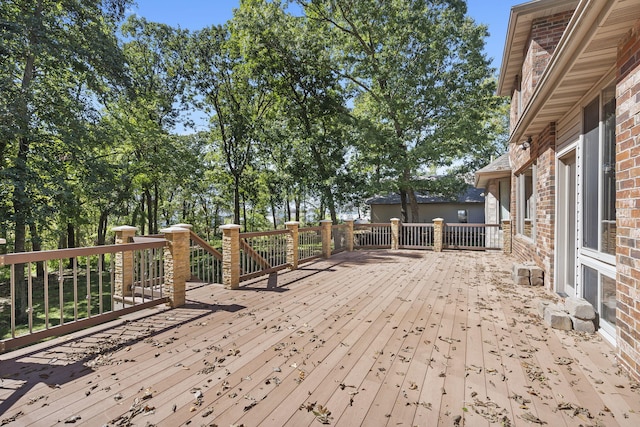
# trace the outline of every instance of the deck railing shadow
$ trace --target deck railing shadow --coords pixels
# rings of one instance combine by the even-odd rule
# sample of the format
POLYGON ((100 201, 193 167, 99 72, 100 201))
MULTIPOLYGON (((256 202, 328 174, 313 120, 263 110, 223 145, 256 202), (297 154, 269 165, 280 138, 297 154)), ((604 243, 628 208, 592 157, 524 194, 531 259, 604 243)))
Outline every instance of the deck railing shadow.
POLYGON ((99 356, 112 355, 135 344, 197 321, 219 311, 236 312, 246 308, 245 306, 234 304, 227 305, 211 304, 187 300, 178 315, 174 310, 164 310, 150 314, 145 314, 130 320, 119 320, 117 325, 109 324, 100 329, 93 328, 69 340, 53 340, 41 345, 31 351, 22 351, 13 358, 4 358, 0 364, 0 378, 7 382, 14 380, 20 384, 15 387, 9 397, 0 402, 0 414, 3 414, 38 384, 44 383, 53 388, 59 388, 69 381, 75 381, 80 377, 89 375, 94 371, 90 363, 99 356), (51 352, 55 348, 59 348, 58 353, 51 352), (167 313, 172 313, 171 317, 167 317, 167 313), (89 343, 89 340, 93 340, 95 344, 89 343), (164 327, 157 326, 164 323, 164 327), (86 348, 81 345, 87 343, 86 348), (39 358, 41 363, 35 362, 39 358))

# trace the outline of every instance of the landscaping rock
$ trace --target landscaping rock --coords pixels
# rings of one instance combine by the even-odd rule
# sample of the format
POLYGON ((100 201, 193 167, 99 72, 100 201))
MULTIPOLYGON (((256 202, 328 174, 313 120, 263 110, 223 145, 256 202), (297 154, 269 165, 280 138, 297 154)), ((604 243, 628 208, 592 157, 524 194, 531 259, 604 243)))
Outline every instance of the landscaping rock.
POLYGON ((586 320, 591 320, 595 319, 595 311, 592 305, 588 301, 583 298, 574 297, 570 297, 565 299, 565 308, 571 316, 579 319, 586 320))
POLYGON ((542 277, 530 277, 530 285, 533 286, 544 286, 544 278, 542 277))
POLYGON ((551 309, 547 308, 545 311, 544 318, 545 322, 550 326, 555 329, 564 330, 572 330, 572 322, 570 316, 566 312, 556 309, 551 309))
POLYGON ((556 304, 549 300, 541 299, 537 301, 537 310, 540 317, 544 319, 544 315, 545 311, 549 309, 552 310, 558 310, 562 311, 562 307, 556 304))
POLYGON ((536 266, 531 266, 530 268, 529 266, 530 277, 533 278, 543 279, 544 277, 544 270, 536 266))
POLYGON ((595 325, 593 320, 585 320, 581 319, 571 316, 571 320, 573 325, 573 329, 580 332, 595 333, 595 325))
POLYGON ((530 272, 529 268, 531 267, 521 264, 514 264, 512 270, 512 274, 514 278, 517 277, 528 277, 530 276, 530 272))

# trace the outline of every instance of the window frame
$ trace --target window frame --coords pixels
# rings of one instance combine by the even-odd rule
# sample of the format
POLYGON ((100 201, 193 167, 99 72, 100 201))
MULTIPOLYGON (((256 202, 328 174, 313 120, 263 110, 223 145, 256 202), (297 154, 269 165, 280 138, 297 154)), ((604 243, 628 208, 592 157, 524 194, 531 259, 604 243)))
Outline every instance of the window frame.
MULTIPOLYGON (((603 248, 603 237, 605 220, 611 225, 611 219, 604 220, 605 202, 605 193, 613 196, 615 205, 615 187, 616 183, 615 174, 615 119, 613 121, 613 139, 606 140, 606 131, 611 129, 606 127, 605 107, 614 101, 613 115, 615 116, 615 84, 609 84, 602 89, 582 107, 581 157, 580 171, 581 177, 580 181, 581 191, 579 201, 581 214, 579 218, 580 223, 579 246, 579 253, 607 264, 615 265, 615 242, 613 246, 613 253, 605 252, 603 248), (598 102, 598 119, 596 127, 592 128, 593 131, 597 130, 597 150, 593 150, 592 154, 597 152, 597 157, 590 168, 587 164, 588 150, 587 144, 595 142, 588 139, 594 135, 587 136, 589 126, 586 122, 585 112, 594 102, 598 102), (613 191, 605 192, 605 164, 604 160, 607 142, 612 143, 612 147, 609 147, 609 154, 613 153, 613 191), (596 245, 587 246, 589 240, 585 234, 589 232, 593 233, 592 239, 597 239, 596 245), (597 192, 595 199, 595 208, 593 204, 593 192, 597 192), (595 213, 596 217, 589 219, 587 215, 595 213), (592 197, 591 203, 587 203, 589 197, 592 197), (612 99, 606 95, 614 95, 612 99), (594 225, 596 230, 593 234, 594 225)), ((614 230, 613 238, 609 233, 609 238, 615 240, 615 207, 613 212, 614 230)), ((611 164, 607 162, 609 169, 611 164)))
POLYGON ((536 225, 537 203, 537 167, 534 161, 520 173, 516 175, 516 208, 517 216, 516 233, 521 236, 534 242, 536 241, 536 225), (531 194, 528 199, 526 198, 527 178, 530 176, 531 182, 531 194), (531 220, 531 236, 527 235, 525 231, 525 220, 531 220), (527 211, 527 201, 531 202, 527 211), (526 215, 529 210, 529 216, 526 215))

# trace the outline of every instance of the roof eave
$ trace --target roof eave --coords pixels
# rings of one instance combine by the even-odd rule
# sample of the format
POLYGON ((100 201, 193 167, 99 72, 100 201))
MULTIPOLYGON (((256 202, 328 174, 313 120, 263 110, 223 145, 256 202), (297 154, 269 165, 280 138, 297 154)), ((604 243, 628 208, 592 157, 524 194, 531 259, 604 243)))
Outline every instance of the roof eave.
MULTIPOLYGON (((562 9, 569 10, 576 7, 579 2, 578 0, 536 0, 521 4, 516 5, 511 8, 508 26, 505 41, 500 72, 498 79, 497 92, 499 96, 510 96, 513 89, 512 81, 515 81, 515 75, 510 75, 508 71, 512 62, 522 60, 522 52, 514 51, 513 46, 517 28, 522 25, 528 26, 530 31, 531 22, 535 17, 546 10, 555 12, 562 9)), ((521 69, 520 65, 517 69, 521 69)))

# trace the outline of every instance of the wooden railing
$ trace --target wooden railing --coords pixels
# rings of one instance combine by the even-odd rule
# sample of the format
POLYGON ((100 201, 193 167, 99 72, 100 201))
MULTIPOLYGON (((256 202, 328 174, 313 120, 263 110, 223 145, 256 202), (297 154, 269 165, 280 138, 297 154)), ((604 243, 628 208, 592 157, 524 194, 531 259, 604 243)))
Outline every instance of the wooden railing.
POLYGON ((354 247, 359 248, 391 248, 392 238, 391 224, 385 223, 373 223, 369 224, 354 224, 354 247))
POLYGON ((298 256, 299 262, 304 262, 312 260, 322 256, 322 227, 318 226, 319 227, 310 227, 299 229, 298 234, 298 256))
POLYGON ((191 230, 190 233, 190 269, 191 279, 206 283, 222 283, 222 253, 213 247, 207 242, 191 230))
POLYGON ((501 231, 499 225, 485 224, 446 224, 443 233, 443 247, 447 249, 466 249, 473 250, 502 249, 501 231))
POLYGON ((434 243, 434 224, 416 223, 409 223, 400 225, 399 240, 399 247, 409 249, 433 249, 434 243))
POLYGON ((348 245, 347 240, 347 224, 341 224, 339 225, 332 225, 331 230, 331 253, 335 254, 346 250, 348 245))
POLYGON ((113 319, 127 312, 159 304, 168 301, 162 294, 164 239, 144 239, 133 243, 80 248, 7 254, 0 258, 0 292, 5 299, 0 315, 0 351, 24 345, 52 336, 64 334, 113 319), (129 263, 128 273, 125 277, 123 271, 129 263))
POLYGON ((287 236, 290 232, 287 230, 274 230, 276 231, 245 233, 240 233, 240 280, 246 280, 283 269, 288 267, 287 256, 287 236))
POLYGON ((333 226, 330 221, 322 221, 321 226, 298 229, 298 223, 287 223, 287 229, 253 233, 239 233, 239 225, 223 226, 222 251, 217 250, 183 224, 163 229, 161 235, 135 237, 135 227, 116 227, 116 245, 0 255, 0 351, 83 328, 116 318, 125 313, 166 302, 175 307, 185 304, 185 283, 189 280, 211 283, 222 283, 229 288, 237 288, 240 282, 287 268, 295 269, 301 263, 322 256, 327 258, 338 252, 362 248, 403 248, 439 250, 446 249, 499 249, 504 243, 506 251, 510 251, 510 223, 506 220, 504 231, 498 225, 476 224, 444 224, 440 219, 431 224, 402 224, 395 219, 390 223, 356 224, 352 221, 333 226))

